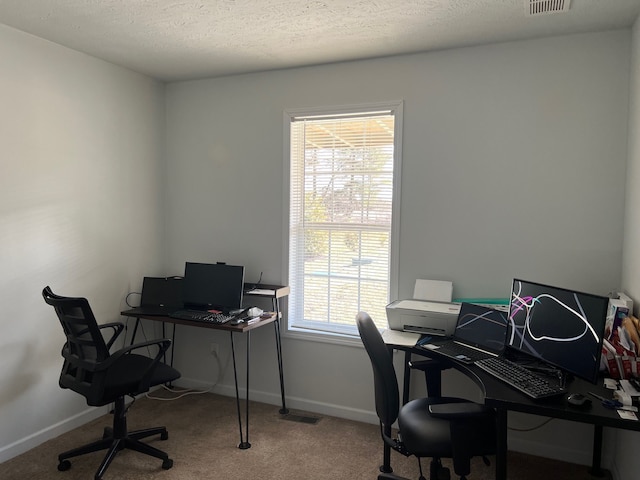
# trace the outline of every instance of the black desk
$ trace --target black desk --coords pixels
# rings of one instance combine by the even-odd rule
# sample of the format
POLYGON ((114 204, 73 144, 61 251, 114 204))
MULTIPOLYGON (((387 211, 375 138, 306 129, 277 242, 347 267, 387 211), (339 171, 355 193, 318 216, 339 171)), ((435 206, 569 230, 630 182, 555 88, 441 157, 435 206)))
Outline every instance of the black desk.
POLYGON ((471 365, 457 365, 455 368, 464 373, 476 383, 482 390, 484 394, 484 403, 496 409, 497 413, 497 424, 498 440, 496 460, 496 480, 506 480, 507 434, 507 414, 509 410, 589 424, 594 425, 594 438, 593 442, 591 474, 595 476, 602 476, 601 465, 601 456, 603 433, 603 427, 609 427, 640 431, 640 421, 626 420, 621 419, 616 411, 605 407, 596 399, 590 397, 589 392, 593 392, 606 397, 611 397, 611 391, 600 384, 594 385, 581 379, 576 378, 568 383, 567 388, 570 393, 582 393, 592 400, 591 404, 586 408, 575 407, 568 404, 566 396, 542 401, 534 401, 525 395, 512 388, 476 367, 471 365))
POLYGON ((143 319, 163 322, 163 336, 165 323, 173 324, 173 336, 175 340, 175 324, 225 331, 230 332, 230 340, 233 366, 240 437, 240 442, 238 446, 241 450, 251 448, 249 441, 249 381, 250 349, 250 334, 252 330, 271 324, 274 324, 277 357, 279 373, 282 407, 279 411, 282 415, 288 413, 285 400, 284 380, 280 329, 280 312, 278 300, 289 293, 289 287, 263 285, 258 292, 245 292, 245 295, 253 295, 271 298, 275 313, 267 318, 261 318, 258 322, 250 324, 245 323, 237 325, 211 323, 172 318, 168 316, 144 315, 133 313, 129 310, 121 312, 121 315, 136 318, 136 324, 131 341, 133 344, 139 321, 143 319), (241 333, 246 335, 246 385, 245 408, 245 430, 243 435, 242 421, 234 339, 234 333, 241 333))
MULTIPOLYGON (((592 392, 610 398, 612 392, 600 384, 594 385, 577 377, 568 383, 567 390, 571 393, 582 393, 593 400, 588 408, 580 408, 569 405, 565 396, 553 399, 535 401, 475 366, 455 361, 438 354, 436 350, 429 350, 418 347, 406 347, 388 344, 392 348, 405 351, 405 370, 403 396, 403 404, 408 400, 410 376, 409 362, 412 352, 436 361, 428 365, 426 372, 428 381, 427 390, 430 396, 439 396, 441 391, 441 370, 449 368, 454 368, 469 377, 482 391, 485 405, 495 408, 497 413, 497 422, 498 440, 496 456, 496 480, 506 480, 507 440, 507 418, 508 410, 589 424, 594 425, 594 435, 591 474, 597 476, 602 475, 601 458, 603 427, 609 427, 636 431, 640 431, 640 421, 626 420, 621 419, 616 411, 602 406, 600 402, 587 393, 592 392)), ((385 462, 387 457, 387 452, 385 452, 385 462)))

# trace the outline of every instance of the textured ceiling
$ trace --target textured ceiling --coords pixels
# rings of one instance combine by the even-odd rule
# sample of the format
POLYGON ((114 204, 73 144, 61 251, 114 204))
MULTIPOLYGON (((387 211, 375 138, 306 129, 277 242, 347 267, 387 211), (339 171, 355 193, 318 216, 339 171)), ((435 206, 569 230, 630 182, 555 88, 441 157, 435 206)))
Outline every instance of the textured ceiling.
POLYGON ((154 77, 167 81, 199 78, 376 57, 519 39, 630 27, 640 12, 640 0, 571 0, 569 12, 530 16, 527 9, 530 0, 152 0, 0 0, 0 23, 154 77))

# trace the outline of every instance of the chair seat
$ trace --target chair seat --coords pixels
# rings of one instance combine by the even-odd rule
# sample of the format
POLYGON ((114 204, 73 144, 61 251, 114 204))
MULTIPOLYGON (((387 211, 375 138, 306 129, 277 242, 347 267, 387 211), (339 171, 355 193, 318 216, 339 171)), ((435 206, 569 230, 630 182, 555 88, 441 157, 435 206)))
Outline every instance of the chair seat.
MULTIPOLYGON (((465 403, 474 403, 467 400, 455 397, 439 397, 437 398, 420 398, 409 402, 401 408, 398 417, 399 429, 402 433, 402 440, 407 449, 418 457, 441 457, 450 458, 454 456, 451 434, 452 420, 444 418, 438 418, 431 415, 428 406, 436 404, 465 403)), ((477 455, 493 453, 495 447, 491 442, 487 442, 487 437, 483 434, 477 435, 476 433, 486 431, 493 428, 491 415, 480 419, 465 419, 462 425, 468 429, 468 435, 465 435, 465 444, 477 455)))
MULTIPOLYGON (((133 353, 124 355, 111 366, 106 376, 105 385, 104 396, 100 403, 104 405, 112 402, 125 392, 135 395, 142 392, 136 391, 143 373, 151 366, 154 359, 133 353)), ((154 386, 170 382, 179 378, 181 373, 169 366, 163 363, 158 363, 155 367, 150 381, 149 386, 154 386)))
POLYGON ((417 456, 422 457, 452 457, 452 447, 450 425, 450 420, 431 417, 428 405, 445 403, 462 402, 460 398, 440 397, 438 398, 421 398, 410 401, 401 408, 398 417, 399 430, 402 434, 402 439, 407 449, 417 456))

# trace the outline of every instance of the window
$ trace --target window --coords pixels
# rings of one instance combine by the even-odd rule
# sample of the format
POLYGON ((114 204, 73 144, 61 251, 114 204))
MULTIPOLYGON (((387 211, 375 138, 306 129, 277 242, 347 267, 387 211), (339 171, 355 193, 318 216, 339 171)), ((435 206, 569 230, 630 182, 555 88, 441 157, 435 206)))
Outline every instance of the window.
POLYGON ((319 331, 356 336, 355 317, 359 310, 367 311, 381 328, 387 325, 385 307, 397 289, 397 215, 399 191, 402 103, 347 108, 331 111, 288 111, 284 117, 289 146, 287 155, 289 179, 288 270, 290 287, 288 323, 289 330, 319 331))

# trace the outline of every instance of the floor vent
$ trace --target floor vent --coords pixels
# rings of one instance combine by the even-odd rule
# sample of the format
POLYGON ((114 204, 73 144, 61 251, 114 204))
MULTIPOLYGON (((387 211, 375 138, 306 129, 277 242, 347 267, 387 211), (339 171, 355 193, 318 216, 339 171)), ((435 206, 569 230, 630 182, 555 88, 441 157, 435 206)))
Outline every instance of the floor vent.
POLYGON ((525 7, 527 10, 528 15, 534 16, 535 15, 540 15, 564 12, 569 10, 571 0, 525 0, 525 7))
POLYGON ((321 419, 321 417, 317 417, 306 415, 297 414, 293 414, 289 413, 289 414, 285 415, 284 414, 282 418, 286 420, 300 423, 313 424, 317 424, 321 419))

